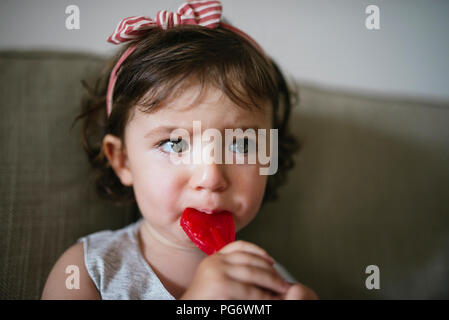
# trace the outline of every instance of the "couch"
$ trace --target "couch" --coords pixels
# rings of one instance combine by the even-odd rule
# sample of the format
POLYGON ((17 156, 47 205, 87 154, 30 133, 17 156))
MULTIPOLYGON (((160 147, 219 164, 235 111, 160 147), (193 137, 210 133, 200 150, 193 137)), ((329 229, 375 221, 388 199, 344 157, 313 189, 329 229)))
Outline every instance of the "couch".
MULTIPOLYGON (((238 234, 238 238, 249 240, 263 246, 300 281, 314 289, 322 299, 449 299, 449 103, 413 100, 408 98, 368 95, 356 92, 338 91, 298 82, 302 102, 293 110, 292 129, 301 142, 301 150, 295 157, 296 164, 280 193, 279 201, 264 206, 253 223, 238 234), (370 264, 378 267, 380 288, 367 289, 367 268, 370 264)), ((100 230, 120 228, 140 218, 136 206, 118 207, 100 200, 95 193, 92 173, 81 147, 79 126, 70 127, 77 113, 82 92, 81 79, 98 70, 105 57, 82 53, 47 51, 1 51, 0 56, 0 138, 2 150, 0 158, 0 299, 39 299, 47 277, 57 258, 81 236, 100 230)))

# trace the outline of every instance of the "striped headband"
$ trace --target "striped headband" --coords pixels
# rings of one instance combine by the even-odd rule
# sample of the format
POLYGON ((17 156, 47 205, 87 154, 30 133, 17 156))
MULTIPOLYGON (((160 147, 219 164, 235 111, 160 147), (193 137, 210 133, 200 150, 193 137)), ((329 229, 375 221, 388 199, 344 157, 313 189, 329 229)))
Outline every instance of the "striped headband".
MULTIPOLYGON (((119 44, 133 40, 145 34, 147 30, 156 27, 166 30, 178 25, 197 25, 212 29, 220 26, 244 37, 269 60, 261 47, 248 35, 237 28, 225 23, 221 22, 222 14, 222 4, 218 1, 198 0, 200 1, 189 1, 183 4, 178 8, 177 13, 169 12, 165 10, 158 11, 155 20, 144 16, 134 16, 123 19, 117 26, 115 30, 109 37, 107 41, 114 44, 119 44)), ((110 116, 112 109, 113 92, 119 69, 123 62, 136 48, 136 43, 125 51, 119 59, 112 70, 109 80, 106 98, 106 106, 107 116, 110 116)))

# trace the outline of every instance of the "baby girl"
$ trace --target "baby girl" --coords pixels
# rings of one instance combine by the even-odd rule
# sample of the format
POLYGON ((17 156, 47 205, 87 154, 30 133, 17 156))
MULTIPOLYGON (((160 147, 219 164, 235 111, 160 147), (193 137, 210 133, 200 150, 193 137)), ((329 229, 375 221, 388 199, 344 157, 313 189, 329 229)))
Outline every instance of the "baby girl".
POLYGON ((276 190, 285 179, 286 173, 292 166, 292 155, 297 149, 296 139, 289 133, 288 122, 293 99, 280 70, 255 41, 242 31, 224 22, 221 16, 222 5, 217 1, 190 1, 181 6, 176 13, 158 12, 155 19, 140 16, 123 19, 108 40, 114 44, 126 43, 98 81, 89 98, 84 101, 82 115, 84 145, 91 163, 98 172, 97 189, 102 197, 118 203, 136 203, 142 216, 140 220, 120 230, 98 232, 82 238, 62 255, 51 271, 42 295, 43 299, 317 299, 315 292, 292 278, 265 250, 250 242, 233 240, 234 234, 249 224, 255 217, 263 204, 276 198, 276 190), (261 150, 268 150, 271 161, 276 161, 276 171, 263 174, 261 161, 250 162, 248 158, 261 150), (66 285, 66 266, 79 267, 79 290, 69 290, 66 285), (231 139, 204 139, 204 132, 210 129, 224 137, 231 128, 235 136, 231 139), (213 145, 214 161, 204 161, 204 148, 213 145), (207 242, 211 235, 201 234, 203 230, 220 230, 214 241, 207 242), (183 220, 187 211, 196 214, 200 222, 183 220), (197 155, 202 161, 174 161, 178 159, 192 159, 197 155), (200 147, 194 145, 198 139, 203 143, 200 147), (231 218, 220 220, 224 213, 231 218), (175 130, 185 135, 174 134, 175 130))

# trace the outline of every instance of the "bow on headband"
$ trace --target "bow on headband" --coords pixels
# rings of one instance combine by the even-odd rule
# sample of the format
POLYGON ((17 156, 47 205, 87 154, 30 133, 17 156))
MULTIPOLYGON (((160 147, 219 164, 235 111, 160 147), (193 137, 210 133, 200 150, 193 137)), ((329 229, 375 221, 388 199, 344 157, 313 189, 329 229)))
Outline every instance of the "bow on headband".
POLYGON ((108 38, 108 42, 117 44, 131 40, 136 38, 143 34, 147 30, 154 27, 159 27, 163 29, 171 28, 177 25, 198 25, 209 28, 216 28, 220 23, 222 11, 222 4, 218 1, 206 1, 193 1, 185 3, 178 8, 177 13, 169 12, 165 10, 158 11, 155 20, 142 16, 135 16, 126 18, 121 21, 112 35, 108 38))
MULTIPOLYGON (((156 27, 167 29, 179 25, 197 25, 212 29, 220 26, 236 33, 244 37, 257 49, 266 57, 267 57, 261 47, 248 35, 239 29, 228 24, 221 22, 222 14, 222 4, 218 1, 199 0, 197 1, 190 1, 180 6, 176 13, 165 11, 167 10, 158 11, 155 20, 142 16, 134 16, 123 19, 117 26, 114 32, 108 37, 107 41, 114 44, 118 44, 132 40, 137 38, 144 34, 149 29, 156 27)), ((122 55, 112 70, 109 80, 106 98, 106 109, 108 118, 112 110, 112 98, 118 70, 123 62, 135 49, 137 45, 133 44, 122 55)))

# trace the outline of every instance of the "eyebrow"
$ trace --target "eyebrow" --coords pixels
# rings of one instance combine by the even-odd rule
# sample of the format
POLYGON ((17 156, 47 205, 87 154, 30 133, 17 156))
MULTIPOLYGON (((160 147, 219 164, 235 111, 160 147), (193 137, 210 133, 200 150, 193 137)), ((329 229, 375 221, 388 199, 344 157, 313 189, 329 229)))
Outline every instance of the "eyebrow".
MULTIPOLYGON (((183 128, 174 126, 161 126, 149 130, 144 136, 144 138, 149 138, 153 136, 168 134, 177 129, 181 129, 185 130, 190 133, 191 136, 192 132, 192 129, 183 128)), ((261 129, 256 125, 250 125, 248 126, 227 126, 222 130, 220 130, 224 132, 224 129, 234 129, 232 130, 240 129, 244 132, 248 129, 252 129, 256 130, 261 129)))

